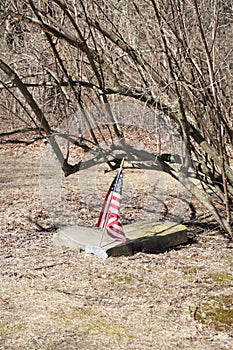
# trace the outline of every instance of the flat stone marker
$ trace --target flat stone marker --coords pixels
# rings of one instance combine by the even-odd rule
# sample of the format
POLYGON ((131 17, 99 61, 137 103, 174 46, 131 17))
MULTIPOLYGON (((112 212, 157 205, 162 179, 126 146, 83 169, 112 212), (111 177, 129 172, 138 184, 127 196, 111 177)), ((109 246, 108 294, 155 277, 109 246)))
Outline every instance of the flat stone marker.
POLYGON ((150 253, 155 253, 187 242, 187 230, 185 226, 174 222, 164 222, 143 221, 131 224, 124 225, 124 231, 127 238, 127 242, 123 244, 121 242, 115 241, 103 231, 94 227, 72 226, 60 229, 57 233, 54 234, 53 240, 56 245, 68 247, 94 254, 102 258, 106 258, 109 256, 123 256, 133 255, 134 252, 144 251, 150 253))

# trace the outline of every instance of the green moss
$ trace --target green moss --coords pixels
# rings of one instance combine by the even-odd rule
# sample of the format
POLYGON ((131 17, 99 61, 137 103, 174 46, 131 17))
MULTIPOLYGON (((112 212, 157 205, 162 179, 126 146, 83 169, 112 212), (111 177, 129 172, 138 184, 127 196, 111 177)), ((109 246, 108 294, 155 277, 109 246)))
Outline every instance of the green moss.
POLYGON ((86 334, 95 333, 99 333, 113 337, 119 340, 123 337, 131 337, 127 329, 120 324, 112 324, 112 320, 103 319, 93 312, 92 312, 86 308, 81 307, 69 309, 65 309, 62 307, 50 312, 51 316, 60 322, 68 326, 75 324, 78 330, 86 334))
POLYGON ((68 309, 64 309, 62 306, 61 308, 57 308, 56 310, 50 312, 50 315, 55 318, 66 323, 76 318, 82 318, 86 316, 90 316, 91 315, 91 311, 88 309, 84 307, 77 307, 68 309))
POLYGON ((229 273, 225 272, 212 272, 205 280, 205 282, 210 283, 214 283, 221 286, 229 286, 233 285, 233 275, 229 273))
POLYGON ((114 275, 112 276, 111 276, 107 278, 111 283, 115 283, 115 282, 123 284, 130 284, 135 282, 133 281, 143 282, 143 278, 142 277, 136 278, 126 275, 114 275))
POLYGON ((102 319, 99 319, 91 321, 81 324, 80 327, 84 332, 89 334, 90 332, 97 333, 102 333, 107 336, 113 336, 119 340, 124 337, 128 337, 131 338, 131 336, 126 328, 121 325, 118 324, 114 325, 110 324, 107 320, 102 319))
POLYGON ((10 330, 9 326, 5 324, 6 325, 2 324, 4 325, 0 325, 0 335, 4 336, 5 335, 9 333, 10 331, 10 330))
POLYGON ((226 263, 229 267, 233 268, 233 257, 232 256, 228 256, 226 259, 226 263))
POLYGON ((12 333, 16 333, 14 332, 20 331, 25 329, 25 325, 20 323, 10 324, 4 323, 6 324, 0 324, 0 335, 2 336, 12 333))
POLYGON ((108 276, 108 280, 112 283, 116 282, 124 284, 130 284, 132 282, 132 278, 130 276, 124 275, 114 275, 109 277, 108 276))
MULTIPOLYGON (((222 286, 233 286, 233 275, 230 273, 226 272, 222 271, 224 272, 213 272, 211 273, 207 276, 204 279, 205 282, 211 284, 216 284, 222 286)), ((191 277, 195 276, 203 269, 192 266, 186 265, 188 266, 182 266, 181 269, 184 274, 185 275, 191 277)))
POLYGON ((208 324, 218 331, 228 331, 232 330, 233 324, 233 295, 225 295, 221 296, 215 296, 209 297, 201 304, 197 307, 194 316, 194 318, 204 324, 208 324))
POLYGON ((145 280, 141 277, 136 279, 140 282, 143 282, 145 280))
POLYGON ((132 278, 130 276, 124 275, 116 275, 115 277, 116 281, 121 282, 125 284, 128 284, 132 282, 132 278))
POLYGON ((184 266, 181 268, 184 274, 187 275, 191 275, 195 274, 196 275, 198 271, 199 270, 195 267, 191 266, 184 266))

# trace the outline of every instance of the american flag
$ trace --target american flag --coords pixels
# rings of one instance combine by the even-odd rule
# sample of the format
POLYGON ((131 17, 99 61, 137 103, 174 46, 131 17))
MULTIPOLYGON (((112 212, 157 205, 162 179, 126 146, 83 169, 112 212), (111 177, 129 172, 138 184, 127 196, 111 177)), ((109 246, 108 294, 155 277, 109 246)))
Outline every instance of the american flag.
POLYGON ((107 193, 102 207, 97 226, 101 228, 106 229, 106 231, 111 237, 124 243, 126 242, 126 239, 120 219, 119 215, 121 198, 122 197, 123 177, 122 171, 121 169, 115 177, 107 193))

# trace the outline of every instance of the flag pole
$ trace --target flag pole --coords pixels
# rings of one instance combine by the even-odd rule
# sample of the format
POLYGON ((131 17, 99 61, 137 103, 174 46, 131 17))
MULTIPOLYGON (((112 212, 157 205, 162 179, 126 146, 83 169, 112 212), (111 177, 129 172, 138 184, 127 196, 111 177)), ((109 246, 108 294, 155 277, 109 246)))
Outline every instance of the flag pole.
MULTIPOLYGON (((109 211, 111 200, 111 199, 110 199, 108 207, 108 209, 104 224, 103 229, 103 230, 99 246, 101 247, 102 242, 104 234, 106 230, 106 228, 109 216, 109 211)), ((119 170, 118 171, 117 177, 114 189, 111 193, 111 197, 112 199, 113 194, 114 191, 118 182, 120 174, 123 169, 125 158, 122 158, 122 159, 119 170)))

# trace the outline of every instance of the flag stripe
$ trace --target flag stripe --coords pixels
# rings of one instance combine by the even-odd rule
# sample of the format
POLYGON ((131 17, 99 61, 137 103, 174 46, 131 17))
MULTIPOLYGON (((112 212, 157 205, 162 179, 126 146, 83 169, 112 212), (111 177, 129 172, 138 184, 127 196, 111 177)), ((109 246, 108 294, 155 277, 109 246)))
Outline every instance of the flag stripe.
POLYGON ((122 235, 123 231, 122 227, 121 229, 117 229, 114 225, 112 226, 107 228, 107 231, 110 232, 114 233, 114 231, 116 235, 117 234, 122 235))
POLYGON ((110 205, 113 207, 119 208, 120 206, 120 205, 119 201, 113 200, 112 200, 110 205))
POLYGON ((111 201, 110 206, 110 207, 114 208, 119 209, 120 205, 119 206, 119 202, 111 201))
POLYGON ((120 202, 121 200, 121 196, 116 194, 113 194, 112 199, 113 200, 117 202, 120 202))
POLYGON ((119 211, 119 208, 117 208, 110 206, 110 209, 108 210, 112 211, 110 212, 117 215, 119 211))
POLYGON ((108 209, 110 205, 111 199, 111 195, 110 197, 111 192, 109 190, 105 198, 100 215, 97 225, 97 227, 103 228, 105 223, 106 218, 108 211, 108 209))
POLYGON ((117 240, 119 240, 123 242, 123 244, 126 240, 122 237, 122 231, 121 233, 117 233, 115 230, 111 229, 107 228, 109 229, 106 229, 107 233, 113 238, 117 240))

